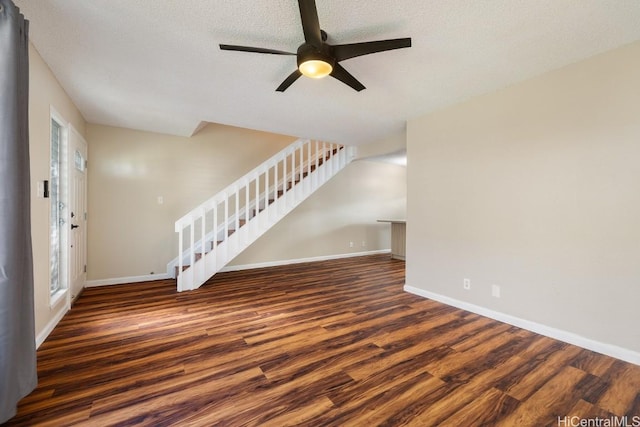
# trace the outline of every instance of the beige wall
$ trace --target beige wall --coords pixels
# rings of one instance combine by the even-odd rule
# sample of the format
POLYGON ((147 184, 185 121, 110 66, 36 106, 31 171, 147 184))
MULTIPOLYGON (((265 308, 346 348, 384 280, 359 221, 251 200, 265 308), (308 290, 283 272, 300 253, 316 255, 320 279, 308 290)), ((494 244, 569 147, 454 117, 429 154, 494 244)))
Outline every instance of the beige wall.
POLYGON ((640 42, 630 45, 409 122, 408 127, 408 196, 407 285, 564 331, 602 343, 640 353, 640 179, 640 42), (502 298, 491 297, 491 284, 500 285, 502 298), (463 278, 471 278, 472 290, 463 290, 463 278))
POLYGON ((397 153, 406 150, 406 128, 403 131, 393 134, 382 140, 359 146, 358 149, 357 158, 363 159, 388 155, 392 153, 397 153))
POLYGON ((50 70, 34 47, 30 43, 29 48, 30 74, 30 100, 29 111, 30 133, 31 203, 32 236, 34 263, 35 309, 36 335, 40 335, 58 317, 66 310, 66 300, 62 299, 54 306, 50 308, 49 277, 49 199, 37 198, 37 182, 49 179, 50 171, 50 112, 52 107, 81 134, 85 135, 85 121, 75 106, 59 84, 50 70))
POLYGON ((294 210, 251 246, 230 263, 231 266, 336 255, 379 250, 390 249, 390 224, 377 223, 378 219, 400 218, 404 220, 406 213, 406 168, 381 162, 355 161, 349 165, 294 210))

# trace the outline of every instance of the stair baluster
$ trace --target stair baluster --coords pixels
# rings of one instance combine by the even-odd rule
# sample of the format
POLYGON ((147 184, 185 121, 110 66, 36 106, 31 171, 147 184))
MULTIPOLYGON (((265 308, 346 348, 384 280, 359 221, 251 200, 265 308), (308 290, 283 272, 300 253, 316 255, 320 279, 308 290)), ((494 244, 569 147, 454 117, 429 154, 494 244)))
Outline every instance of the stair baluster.
POLYGON ((175 222, 175 229, 178 234, 178 257, 168 264, 168 273, 177 276, 178 291, 194 290, 200 286, 328 180, 355 158, 355 148, 318 141, 298 140, 257 167, 235 182, 175 222), (194 240, 198 229, 199 241, 194 240), (211 222, 205 218, 208 214, 211 222), (188 242, 184 241, 186 235, 188 242))

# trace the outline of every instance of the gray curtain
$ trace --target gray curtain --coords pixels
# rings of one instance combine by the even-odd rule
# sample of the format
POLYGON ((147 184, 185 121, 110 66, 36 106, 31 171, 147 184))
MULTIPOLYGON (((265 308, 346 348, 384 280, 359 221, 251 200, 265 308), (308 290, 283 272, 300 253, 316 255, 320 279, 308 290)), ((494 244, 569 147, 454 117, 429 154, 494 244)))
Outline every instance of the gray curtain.
POLYGON ((30 189, 28 111, 28 88, 29 82, 28 59, 28 23, 11 0, 0 0, 0 424, 14 416, 18 401, 32 391, 37 383, 33 291, 33 271, 30 214, 30 189))

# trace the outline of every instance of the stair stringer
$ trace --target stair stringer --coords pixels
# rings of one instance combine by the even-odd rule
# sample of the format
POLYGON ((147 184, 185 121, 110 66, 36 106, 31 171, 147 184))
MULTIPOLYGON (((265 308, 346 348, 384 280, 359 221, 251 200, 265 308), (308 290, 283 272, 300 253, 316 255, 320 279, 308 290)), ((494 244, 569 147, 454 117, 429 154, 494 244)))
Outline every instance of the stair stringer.
POLYGON ((176 230, 179 234, 179 246, 177 268, 171 270, 177 271, 177 288, 179 292, 197 289, 290 212, 351 162, 355 156, 355 148, 306 140, 298 140, 250 172, 230 186, 176 222, 176 230), (212 233, 205 233, 205 226, 201 225, 201 238, 196 242, 194 230, 196 222, 206 223, 206 215, 213 211, 213 224, 217 224, 212 233), (189 229, 190 243, 185 251, 183 245, 185 229, 189 229), (230 197, 236 202, 234 216, 228 214, 230 197), (244 206, 240 208, 238 200, 242 190, 246 196, 244 206), (206 236, 221 236, 228 236, 221 241, 216 237, 209 241, 206 236), (249 190, 254 188, 255 195, 249 198, 249 190), (219 221, 218 215, 223 215, 223 220, 219 221), (284 177, 278 177, 279 170, 284 177))

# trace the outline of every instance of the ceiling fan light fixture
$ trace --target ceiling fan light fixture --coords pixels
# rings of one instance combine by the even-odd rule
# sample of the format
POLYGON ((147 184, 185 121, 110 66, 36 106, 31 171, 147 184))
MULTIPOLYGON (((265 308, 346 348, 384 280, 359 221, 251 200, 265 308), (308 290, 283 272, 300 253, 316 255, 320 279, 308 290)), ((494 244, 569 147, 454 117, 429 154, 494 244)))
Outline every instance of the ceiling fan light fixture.
POLYGON ((323 78, 331 74, 333 70, 333 66, 329 63, 321 59, 309 59, 299 64, 299 70, 304 76, 317 79, 323 78))
POLYGON ((299 72, 304 76, 316 79, 324 78, 332 73, 334 68, 335 60, 332 56, 328 45, 324 45, 320 47, 307 43, 305 43, 299 47, 297 54, 297 63, 299 72))

